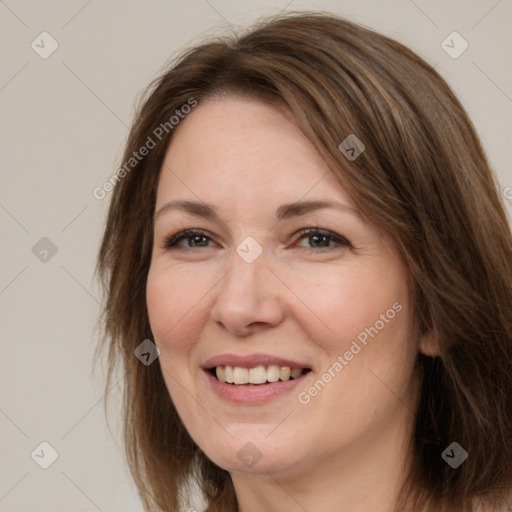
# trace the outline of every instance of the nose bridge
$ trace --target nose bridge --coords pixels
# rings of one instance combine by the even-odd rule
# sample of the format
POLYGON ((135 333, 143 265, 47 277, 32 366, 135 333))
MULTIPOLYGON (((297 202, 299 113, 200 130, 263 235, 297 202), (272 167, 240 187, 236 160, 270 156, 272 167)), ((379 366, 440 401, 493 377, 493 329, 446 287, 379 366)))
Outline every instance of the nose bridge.
POLYGON ((266 266, 266 259, 262 254, 253 261, 247 260, 237 252, 234 252, 230 261, 230 270, 220 284, 219 298, 230 300, 236 299, 240 307, 244 304, 257 303, 262 299, 261 295, 264 291, 265 283, 269 276, 269 272, 266 266))
POLYGON ((268 259, 263 252, 256 256, 248 241, 248 245, 241 243, 233 253, 229 263, 230 269, 220 283, 219 287, 211 313, 215 321, 223 324, 225 328, 239 333, 243 332, 252 324, 265 324, 274 325, 279 322, 282 317, 282 308, 279 298, 279 285, 272 278, 272 274, 267 267, 268 259))

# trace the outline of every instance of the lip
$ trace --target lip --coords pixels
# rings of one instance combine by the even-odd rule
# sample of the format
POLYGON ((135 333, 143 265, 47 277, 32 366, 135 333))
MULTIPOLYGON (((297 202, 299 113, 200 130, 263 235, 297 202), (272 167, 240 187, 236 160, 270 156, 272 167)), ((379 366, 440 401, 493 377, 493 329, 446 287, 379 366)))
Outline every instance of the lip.
POLYGON ((252 368, 260 365, 265 366, 272 365, 287 366, 291 368, 298 368, 311 369, 311 367, 306 364, 291 360, 266 354, 255 354, 243 356, 228 353, 216 356, 206 361, 202 366, 203 369, 210 370, 217 366, 235 366, 247 368, 252 368))
POLYGON ((290 393, 307 378, 312 372, 305 373, 296 379, 285 381, 279 381, 262 385, 234 385, 221 382, 205 368, 204 373, 212 389, 217 396, 223 400, 236 404, 252 405, 266 403, 290 393))
POLYGON ((218 366, 235 366, 247 368, 272 365, 287 366, 291 368, 300 368, 312 370, 311 366, 300 362, 268 354, 251 354, 243 356, 230 353, 225 353, 209 359, 201 366, 211 388, 218 397, 226 401, 237 404, 260 404, 272 401, 290 392, 299 385, 314 372, 310 371, 297 378, 287 381, 279 381, 262 385, 235 385, 221 382, 211 373, 212 369, 218 366))

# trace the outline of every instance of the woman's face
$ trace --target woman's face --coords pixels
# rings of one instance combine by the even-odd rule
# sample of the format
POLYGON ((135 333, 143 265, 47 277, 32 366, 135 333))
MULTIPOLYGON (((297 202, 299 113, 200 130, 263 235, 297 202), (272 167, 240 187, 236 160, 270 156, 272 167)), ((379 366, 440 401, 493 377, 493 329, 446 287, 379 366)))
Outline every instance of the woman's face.
POLYGON ((334 461, 359 461, 381 450, 393 451, 409 435, 416 390, 413 368, 419 344, 412 322, 405 268, 391 242, 362 217, 323 160, 294 124, 281 111, 253 99, 232 97, 202 102, 178 125, 166 155, 157 191, 153 255, 147 283, 147 303, 154 340, 160 351, 159 361, 170 396, 184 424, 195 442, 217 465, 232 472, 291 474, 334 461))

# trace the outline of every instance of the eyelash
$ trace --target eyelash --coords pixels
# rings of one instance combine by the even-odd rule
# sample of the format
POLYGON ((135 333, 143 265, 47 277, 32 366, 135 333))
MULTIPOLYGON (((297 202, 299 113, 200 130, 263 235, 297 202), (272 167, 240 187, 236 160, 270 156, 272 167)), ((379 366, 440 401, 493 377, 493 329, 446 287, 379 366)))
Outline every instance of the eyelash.
MULTIPOLYGON (((163 243, 162 248, 169 250, 190 250, 195 248, 193 247, 180 247, 176 244, 182 240, 189 239, 193 237, 203 237, 208 239, 212 239, 205 231, 193 229, 189 229, 169 237, 163 243)), ((344 237, 336 234, 330 231, 317 228, 306 228, 297 233, 299 236, 298 241, 304 237, 317 235, 325 237, 330 241, 336 242, 338 246, 342 247, 351 248, 352 246, 350 242, 344 237)), ((333 250, 337 248, 335 245, 330 247, 322 247, 318 248, 310 247, 299 247, 302 249, 312 252, 323 252, 333 250)))

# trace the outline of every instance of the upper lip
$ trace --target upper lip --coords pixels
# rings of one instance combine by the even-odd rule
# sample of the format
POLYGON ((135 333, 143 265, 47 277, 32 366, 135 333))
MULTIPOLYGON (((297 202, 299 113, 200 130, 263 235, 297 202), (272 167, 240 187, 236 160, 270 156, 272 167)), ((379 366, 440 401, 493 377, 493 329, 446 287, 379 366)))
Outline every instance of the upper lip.
POLYGON ((276 356, 265 354, 255 354, 243 356, 232 354, 222 354, 209 359, 202 365, 205 370, 210 370, 218 366, 235 366, 249 368, 253 368, 257 366, 266 366, 270 365, 287 366, 291 368, 300 368, 311 369, 307 364, 291 360, 276 356))

